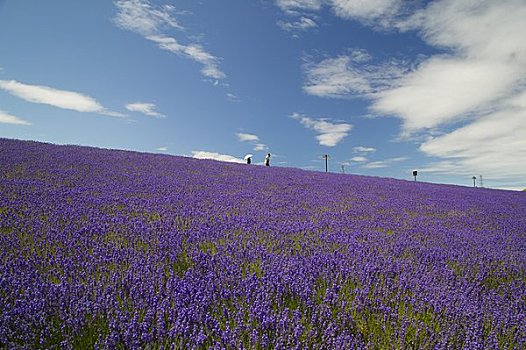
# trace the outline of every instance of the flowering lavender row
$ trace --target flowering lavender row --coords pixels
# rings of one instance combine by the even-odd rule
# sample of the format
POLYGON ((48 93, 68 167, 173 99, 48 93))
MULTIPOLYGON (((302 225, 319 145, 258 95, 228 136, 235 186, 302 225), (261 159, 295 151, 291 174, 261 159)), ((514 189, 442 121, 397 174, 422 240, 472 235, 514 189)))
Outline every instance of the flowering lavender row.
POLYGON ((397 180, 223 163, 178 157, 0 139, 0 348, 31 349, 89 349, 363 349, 517 349, 526 348, 526 200, 525 193, 419 183, 397 180))

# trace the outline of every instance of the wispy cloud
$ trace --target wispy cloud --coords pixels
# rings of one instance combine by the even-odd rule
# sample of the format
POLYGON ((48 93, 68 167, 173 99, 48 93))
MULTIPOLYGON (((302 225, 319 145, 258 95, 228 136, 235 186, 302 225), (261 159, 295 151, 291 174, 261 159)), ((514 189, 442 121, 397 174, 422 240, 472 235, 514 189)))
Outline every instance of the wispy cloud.
POLYGON ((284 30, 286 31, 293 32, 297 32, 304 31, 309 29, 316 28, 318 25, 314 20, 308 17, 304 16, 303 16, 298 19, 298 20, 290 22, 291 21, 278 21, 278 26, 284 30))
POLYGON ((260 143, 255 143, 253 150, 256 151, 263 151, 268 149, 268 146, 266 144, 260 143))
POLYGON ((31 125, 31 123, 18 117, 12 115, 4 111, 0 110, 0 123, 8 124, 23 125, 31 125))
POLYGON ((258 136, 254 134, 242 133, 236 133, 236 137, 237 136, 239 141, 243 142, 248 141, 259 141, 259 137, 258 136))
POLYGON ((352 128, 352 125, 347 123, 334 123, 326 118, 316 119, 297 113, 292 113, 291 118, 299 121, 303 126, 314 131, 318 134, 316 138, 319 144, 328 147, 334 147, 344 139, 349 133, 352 128))
POLYGON ((226 96, 229 101, 234 102, 240 102, 240 98, 236 95, 231 93, 227 93, 226 96))
POLYGON ((114 19, 115 24, 121 28, 127 30, 134 32, 157 44, 159 48, 169 51, 175 54, 189 58, 203 65, 201 72, 205 77, 216 79, 222 79, 227 76, 219 69, 219 63, 220 59, 206 51, 202 46, 196 43, 182 44, 178 42, 176 38, 166 33, 172 29, 183 30, 184 28, 177 22, 173 16, 175 8, 170 5, 156 7, 152 5, 146 0, 120 0, 115 2, 118 12, 114 19))
POLYGON ((156 106, 152 103, 135 102, 137 103, 132 103, 125 106, 127 110, 134 112, 138 112, 146 115, 158 118, 165 118, 165 115, 162 114, 155 111, 156 106))
POLYGON ((343 55, 333 58, 326 58, 317 63, 309 60, 303 66, 305 77, 303 89, 307 94, 320 97, 339 98, 346 98, 355 96, 364 97, 372 97, 377 93, 391 87, 395 84, 397 79, 401 78, 408 70, 408 63, 402 60, 394 59, 379 63, 368 63, 372 58, 364 49, 354 49, 349 54, 343 55))
POLYGON ((361 0, 276 0, 276 5, 288 15, 301 15, 305 12, 311 12, 318 11, 325 7, 329 8, 335 15, 341 18, 356 20, 368 25, 374 26, 379 29, 385 28, 392 24, 399 15, 404 10, 403 1, 399 0, 371 0, 367 1, 361 0))
POLYGON ((120 113, 110 111, 104 107, 92 97, 75 92, 57 89, 45 86, 24 84, 13 80, 0 80, 0 88, 13 95, 32 103, 44 104, 64 109, 72 110, 80 112, 88 112, 112 116, 119 117, 125 116, 120 113))
POLYGON ((115 23, 120 27, 137 33, 146 36, 153 35, 170 28, 183 29, 172 16, 175 9, 173 6, 169 5, 161 6, 157 8, 152 7, 148 1, 140 0, 120 0, 115 2, 118 12, 114 19, 115 23))
POLYGON ((276 5, 286 12, 292 14, 296 13, 296 11, 312 10, 317 10, 321 9, 322 4, 324 0, 276 0, 276 5))
POLYGON ((353 147, 353 152, 356 153, 368 153, 375 152, 376 150, 376 149, 372 147, 360 146, 356 146, 358 147, 353 147))
POLYGON ((240 159, 230 155, 222 154, 216 152, 200 151, 192 151, 192 154, 193 158, 202 159, 209 159, 227 162, 238 163, 245 163, 244 159, 240 159))
POLYGON ((166 152, 168 151, 168 147, 164 146, 156 148, 157 151, 166 152))
POLYGON ((397 157, 395 158, 391 158, 379 161, 375 161, 367 163, 363 165, 364 168, 373 169, 389 167, 395 163, 407 160, 409 158, 407 157, 397 157))
POLYGON ((351 161, 356 162, 365 162, 369 160, 366 157, 362 156, 356 156, 352 158, 351 157, 351 161))
POLYGON ((254 134, 244 133, 236 133, 236 135, 238 139, 238 141, 243 142, 248 142, 252 143, 254 148, 252 149, 255 151, 260 151, 268 149, 268 146, 258 141, 260 141, 260 140, 258 136, 254 134))
POLYGON ((397 16, 402 9, 402 0, 370 0, 366 1, 360 0, 332 0, 327 2, 329 3, 333 12, 339 17, 346 19, 353 19, 371 25, 379 25, 382 27, 387 27, 397 16))

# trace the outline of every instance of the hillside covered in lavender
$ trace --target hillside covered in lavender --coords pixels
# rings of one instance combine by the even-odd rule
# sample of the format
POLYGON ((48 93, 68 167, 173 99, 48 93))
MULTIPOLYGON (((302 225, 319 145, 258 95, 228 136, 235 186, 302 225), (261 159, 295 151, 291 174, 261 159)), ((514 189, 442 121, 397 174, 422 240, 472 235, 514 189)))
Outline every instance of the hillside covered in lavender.
POLYGON ((161 155, 0 139, 0 348, 19 349, 457 349, 524 349, 526 345, 526 193, 317 172, 210 161, 161 155))

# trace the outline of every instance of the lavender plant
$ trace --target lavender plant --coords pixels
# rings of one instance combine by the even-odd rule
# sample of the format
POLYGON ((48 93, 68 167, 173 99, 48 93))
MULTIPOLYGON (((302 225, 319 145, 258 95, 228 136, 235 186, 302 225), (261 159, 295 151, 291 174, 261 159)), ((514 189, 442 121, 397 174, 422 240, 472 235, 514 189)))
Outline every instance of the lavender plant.
POLYGON ((295 169, 258 167, 160 155, 0 139, 0 348, 19 349, 417 349, 526 349, 526 198, 523 193, 347 175, 307 172, 295 169))

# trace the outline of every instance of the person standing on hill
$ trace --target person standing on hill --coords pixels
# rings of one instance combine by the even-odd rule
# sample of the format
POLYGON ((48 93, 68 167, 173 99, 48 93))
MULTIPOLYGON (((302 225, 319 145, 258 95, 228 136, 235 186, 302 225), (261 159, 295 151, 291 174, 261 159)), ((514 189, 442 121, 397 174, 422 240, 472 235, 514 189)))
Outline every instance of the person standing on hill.
POLYGON ((266 157, 265 155, 264 164, 266 166, 270 166, 270 160, 271 154, 269 153, 267 153, 266 157))

